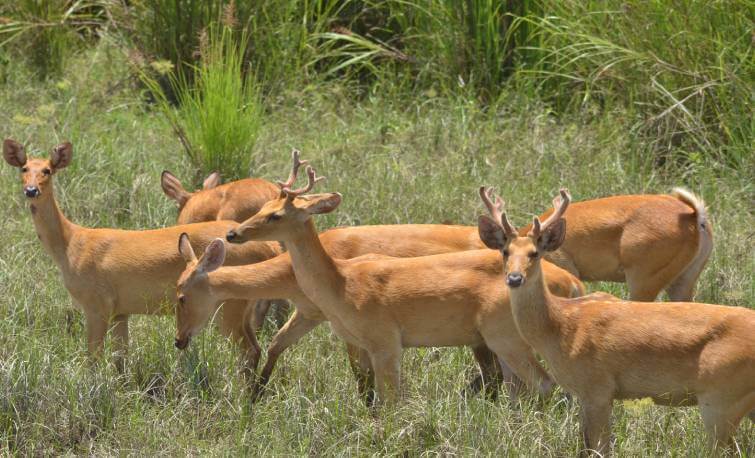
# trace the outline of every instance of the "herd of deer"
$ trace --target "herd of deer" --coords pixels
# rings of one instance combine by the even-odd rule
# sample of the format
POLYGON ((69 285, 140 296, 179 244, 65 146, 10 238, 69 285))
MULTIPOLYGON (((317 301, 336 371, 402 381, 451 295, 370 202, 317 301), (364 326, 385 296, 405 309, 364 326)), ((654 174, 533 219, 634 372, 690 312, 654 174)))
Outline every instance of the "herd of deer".
POLYGON ((170 313, 165 301, 177 290, 175 346, 182 349, 216 315, 221 331, 241 345, 254 399, 261 394, 281 353, 325 320, 345 343, 361 396, 369 403, 395 403, 400 397, 400 360, 403 347, 471 346, 481 372, 470 389, 495 389, 503 381, 514 396, 524 387, 547 395, 557 384, 580 401, 583 438, 587 450, 607 453, 610 445, 610 415, 613 400, 649 397, 663 405, 698 405, 713 447, 727 447, 740 421, 746 416, 755 421, 755 311, 746 308, 692 303, 694 286, 712 250, 713 234, 703 203, 692 194, 678 188, 670 195, 626 195, 572 203, 568 191, 561 190, 551 209, 518 231, 508 220, 501 199, 486 187, 479 193, 491 216, 480 216, 477 226, 429 225, 387 225, 338 228, 318 234, 312 216, 334 211, 342 200, 339 193, 308 194, 321 178, 307 165, 308 185, 293 189, 302 162, 295 150, 289 180, 275 184, 259 179, 246 179, 221 185, 218 174, 210 175, 199 192, 187 192, 173 174, 163 172, 162 188, 179 206, 178 226, 142 231, 85 228, 68 220, 59 209, 53 193, 53 175, 72 161, 72 144, 54 146, 49 159, 27 158, 23 145, 7 138, 3 144, 4 159, 19 170, 38 238, 57 265, 73 301, 85 314, 89 354, 101 355, 107 330, 111 331, 116 367, 122 371, 128 340, 128 315, 170 313), (263 370, 256 375, 261 352, 255 334, 273 300, 284 314, 290 301, 296 309, 272 340, 263 370), (586 295, 581 280, 627 282, 631 300, 626 302, 603 292, 586 295), (653 302, 663 289, 673 302, 653 302), (547 373, 535 355, 547 362, 547 373))

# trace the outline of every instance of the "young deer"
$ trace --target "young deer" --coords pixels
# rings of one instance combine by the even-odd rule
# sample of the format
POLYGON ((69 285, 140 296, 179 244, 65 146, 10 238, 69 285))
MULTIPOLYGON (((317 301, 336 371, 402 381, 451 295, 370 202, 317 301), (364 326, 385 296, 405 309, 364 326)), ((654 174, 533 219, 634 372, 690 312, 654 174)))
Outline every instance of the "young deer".
MULTIPOLYGON (((54 147, 49 159, 27 158, 22 145, 7 138, 3 144, 3 156, 9 164, 20 169, 24 193, 27 198, 37 235, 46 251, 56 263, 75 305, 83 310, 86 320, 88 351, 94 358, 101 354, 107 329, 112 325, 116 366, 121 372, 124 367, 124 356, 128 341, 128 316, 132 314, 152 314, 169 312, 173 310, 164 306, 184 265, 175 247, 179 233, 188 233, 196 245, 203 248, 215 238, 224 234, 237 223, 229 221, 208 222, 153 230, 137 231, 87 228, 71 223, 59 209, 53 191, 53 176, 72 161, 72 143, 64 143, 54 147)), ((223 316, 221 330, 241 342, 249 357, 259 353, 259 347, 253 334, 241 317, 246 307, 244 302, 233 307, 223 316)), ((255 243, 237 246, 229 253, 228 260, 230 264, 246 264, 261 261, 282 253, 278 243, 255 243)))
MULTIPOLYGON (((229 233, 226 239, 235 243, 247 240, 280 240, 286 244, 298 285, 307 297, 314 302, 339 336, 368 353, 374 373, 379 402, 393 401, 399 394, 400 357, 403 347, 486 345, 530 387, 547 391, 552 386, 549 378, 516 330, 510 312, 506 287, 492 281, 501 274, 501 262, 487 250, 480 250, 411 258, 376 259, 353 261, 334 259, 325 250, 315 230, 312 215, 331 212, 340 204, 341 195, 337 193, 305 195, 319 181, 311 167, 307 168, 309 184, 301 189, 292 189, 299 164, 298 151, 294 151, 294 167, 288 181, 282 184, 282 196, 266 204, 258 213, 229 233)), ((547 264, 553 291, 566 296, 583 292, 580 281, 564 270, 547 264)))
MULTIPOLYGON (((181 225, 208 221, 227 220, 243 222, 254 214, 267 202, 277 197, 280 192, 276 185, 266 180, 255 178, 248 178, 221 185, 219 172, 213 172, 204 181, 202 189, 191 193, 185 190, 179 179, 166 169, 161 176, 161 185, 165 194, 176 202, 179 210, 177 224, 181 225)), ((274 306, 275 320, 279 327, 284 323, 289 313, 290 307, 286 301, 278 300, 260 299, 254 304, 253 321, 255 330, 259 330, 270 307, 274 306)))
POLYGON ((712 442, 728 444, 741 419, 755 408, 755 311, 738 307, 678 302, 666 303, 617 301, 608 295, 601 294, 566 300, 552 295, 546 286, 550 275, 543 260, 545 254, 558 249, 565 239, 567 223, 564 216, 571 198, 564 189, 554 201, 555 211, 542 222, 535 217, 531 230, 524 236, 509 223, 500 199, 482 187, 481 195, 492 217, 481 216, 478 223, 481 238, 488 247, 499 251, 503 254, 505 281, 509 288, 514 321, 523 338, 545 359, 557 383, 581 400, 582 431, 586 447, 605 455, 609 449, 612 400, 648 397, 663 405, 699 405, 705 426, 712 442))
MULTIPOLYGON (((274 296, 286 298, 296 304, 296 311, 289 321, 273 338, 268 351, 268 358, 259 378, 258 389, 263 388, 270 376, 277 360, 285 349, 292 345, 326 319, 314 303, 310 301, 297 284, 290 256, 286 253, 267 261, 246 266, 222 266, 225 255, 225 248, 222 243, 212 242, 198 261, 187 239, 180 243, 180 250, 187 263, 186 269, 179 278, 177 288, 178 297, 176 347, 185 348, 191 338, 199 332, 217 311, 221 303, 228 300, 274 296)), ((473 240, 468 240, 459 227, 448 227, 440 225, 386 225, 382 226, 364 226, 333 229, 320 234, 320 242, 332 258, 355 259, 353 263, 379 256, 412 257, 475 249, 480 241, 476 233, 473 240)), ((472 348, 480 367, 480 377, 475 379, 466 390, 471 393, 476 392, 484 386, 490 395, 494 395, 498 384, 502 381, 502 374, 494 355, 483 344, 472 348)), ((352 366, 360 384, 360 393, 367 396, 370 392, 356 358, 356 351, 352 345, 349 349, 352 366)))

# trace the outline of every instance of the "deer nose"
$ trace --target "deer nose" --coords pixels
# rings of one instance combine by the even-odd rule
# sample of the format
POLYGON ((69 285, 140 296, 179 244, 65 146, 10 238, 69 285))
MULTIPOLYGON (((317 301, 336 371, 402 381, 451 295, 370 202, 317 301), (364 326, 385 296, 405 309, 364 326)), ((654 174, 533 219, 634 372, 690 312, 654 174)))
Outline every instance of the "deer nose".
POLYGON ((237 236, 236 232, 233 230, 229 230, 226 236, 226 240, 229 242, 232 242, 237 236))
POLYGON ((183 339, 175 338, 175 347, 181 350, 185 349, 187 347, 188 343, 188 337, 187 339, 183 339))
POLYGON ((24 188, 24 192, 27 197, 32 198, 39 196, 40 192, 38 187, 34 186, 27 186, 24 188))
POLYGON ((507 275, 507 285, 510 287, 517 287, 522 285, 524 281, 524 278, 521 273, 517 272, 514 272, 507 275))

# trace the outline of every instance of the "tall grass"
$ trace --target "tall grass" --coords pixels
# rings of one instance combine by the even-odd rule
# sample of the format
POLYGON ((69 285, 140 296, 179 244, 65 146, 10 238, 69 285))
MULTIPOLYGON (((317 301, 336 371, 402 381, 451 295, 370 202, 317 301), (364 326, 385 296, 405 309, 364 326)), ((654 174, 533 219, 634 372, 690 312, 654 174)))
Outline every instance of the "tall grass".
POLYGON ((199 65, 194 69, 192 78, 185 78, 179 73, 172 76, 171 85, 179 103, 174 107, 156 80, 145 74, 143 78, 157 97, 160 111, 167 117, 190 159, 197 169, 202 172, 219 171, 229 179, 249 176, 252 159, 252 153, 263 118, 263 107, 253 74, 246 69, 243 57, 248 41, 246 32, 241 33, 237 40, 230 23, 210 27, 204 34, 200 48, 201 56, 199 65))
POLYGON ((108 22, 107 13, 108 0, 17 0, 0 5, 0 48, 12 48, 16 57, 27 59, 35 70, 38 76, 43 79, 61 73, 64 59, 69 55, 72 48, 85 38, 94 34, 108 22))
POLYGON ((536 51, 541 57, 536 61, 525 61, 519 66, 517 79, 526 86, 535 82, 534 92, 551 101, 559 112, 565 113, 591 106, 612 109, 618 106, 631 108, 640 115, 633 129, 662 161, 675 151, 688 162, 699 161, 700 155, 715 154, 717 159, 739 169, 754 165, 752 155, 753 118, 752 113, 752 8, 745 3, 732 1, 712 2, 575 1, 543 3, 545 14, 524 16, 518 19, 517 25, 529 27, 529 44, 523 51, 536 51))

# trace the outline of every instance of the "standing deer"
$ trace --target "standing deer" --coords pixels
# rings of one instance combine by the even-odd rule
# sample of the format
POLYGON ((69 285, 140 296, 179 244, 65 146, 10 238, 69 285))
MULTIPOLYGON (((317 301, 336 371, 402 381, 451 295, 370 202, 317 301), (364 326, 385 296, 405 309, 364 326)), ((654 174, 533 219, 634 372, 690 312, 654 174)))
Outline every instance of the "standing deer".
MULTIPOLYGON (((202 189, 194 192, 188 192, 177 178, 171 172, 164 170, 161 176, 161 185, 165 194, 176 202, 179 210, 177 225, 209 221, 226 220, 243 222, 257 212, 267 202, 278 197, 280 190, 274 183, 258 178, 248 178, 220 185, 220 174, 214 171, 204 180, 202 189)), ((252 318, 255 330, 259 330, 270 307, 274 306, 275 320, 279 327, 284 323, 289 313, 289 304, 282 300, 259 299, 255 304, 252 318)))
MULTIPOLYGON (((571 198, 564 189, 554 201, 554 210, 543 222, 537 217, 526 235, 516 231, 503 210, 503 202, 483 187, 480 194, 492 217, 481 216, 478 222, 481 239, 490 248, 501 252, 504 264, 503 276, 495 281, 509 287, 514 321, 523 338, 545 359, 556 381, 581 401, 582 432, 586 448, 604 455, 609 451, 612 400, 650 397, 658 404, 684 406, 698 404, 712 445, 728 445, 741 419, 748 414, 755 418, 755 311, 743 308, 684 302, 656 303, 617 301, 604 293, 569 300, 554 296, 547 287, 550 274, 543 260, 546 253, 556 251, 566 239, 567 221, 564 217, 571 198)), ((705 213, 695 215, 701 227, 706 227, 705 213)))
MULTIPOLYGON (((378 402, 393 402, 400 394, 400 358, 403 347, 485 345, 499 356, 502 366, 507 366, 530 387, 546 392, 551 388, 550 380, 516 330, 511 315, 506 287, 493 281, 501 275, 501 262, 488 249, 410 258, 342 260, 331 257, 321 243, 312 220, 312 215, 332 212, 340 203, 342 195, 335 193, 306 195, 320 179, 311 167, 307 167, 308 186, 292 190, 300 164, 298 151, 293 151, 294 166, 288 180, 281 184, 282 196, 269 202, 254 216, 228 233, 228 241, 238 243, 248 240, 278 240, 286 243, 297 282, 302 291, 319 309, 340 337, 367 352, 374 371, 378 402)), ((581 283, 570 273, 546 263, 554 292, 567 296, 582 292, 581 283)))
MULTIPOLYGON (((267 360, 259 378, 258 393, 267 383, 280 354, 325 320, 326 318, 301 290, 297 283, 289 254, 285 253, 268 261, 245 266, 222 266, 225 255, 225 248, 222 243, 212 242, 198 261, 187 239, 178 246, 188 265, 176 284, 178 301, 176 344, 177 348, 186 348, 192 336, 197 335, 216 312, 222 302, 234 299, 265 297, 284 297, 296 304, 296 311, 287 324, 274 336, 269 347, 267 360)), ((365 255, 375 258, 379 255, 411 257, 475 249, 481 243, 477 234, 470 238, 465 228, 457 226, 427 225, 386 225, 337 228, 320 234, 320 241, 332 258, 366 260, 365 255)), ((502 375, 494 354, 483 344, 472 348, 482 376, 474 380, 466 390, 472 394, 483 387, 493 396, 502 375)), ((369 376, 371 371, 360 370, 356 348, 349 346, 350 362, 360 385, 360 392, 370 402, 369 376)), ((511 377, 511 372, 507 367, 506 375, 511 377)), ((518 382, 509 378, 508 382, 518 382)))
MULTIPOLYGON (((160 229, 139 231, 82 227, 68 220, 58 207, 53 190, 53 176, 71 163, 73 152, 72 143, 63 143, 53 148, 49 159, 27 158, 24 147, 14 140, 6 139, 3 143, 3 158, 12 166, 20 169, 23 186, 36 232, 45 250, 53 259, 76 306, 85 314, 89 355, 96 358, 102 353, 106 333, 111 327, 115 352, 115 364, 119 371, 124 370, 124 357, 128 344, 128 317, 132 314, 151 314, 170 313, 172 309, 165 306, 184 264, 176 249, 176 241, 181 233, 188 233, 198 247, 204 248, 215 238, 224 234, 237 224, 231 221, 221 221, 192 224, 160 229)), ((241 343, 249 360, 257 360, 260 349, 253 332, 242 315, 247 307, 240 303, 222 317, 220 330, 241 343)), ((229 264, 245 264, 257 262, 274 257, 282 251, 278 243, 255 243, 236 246, 228 255, 229 264)))

